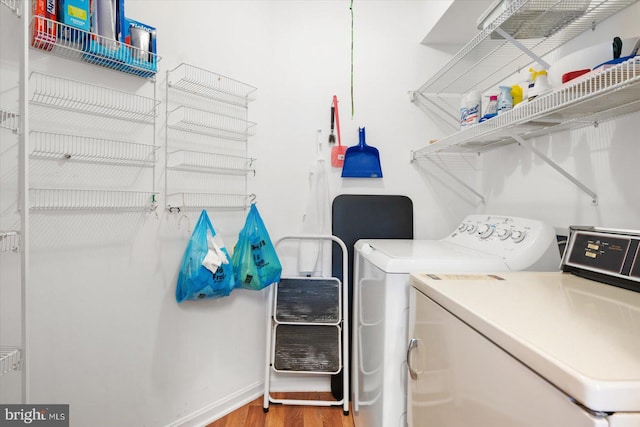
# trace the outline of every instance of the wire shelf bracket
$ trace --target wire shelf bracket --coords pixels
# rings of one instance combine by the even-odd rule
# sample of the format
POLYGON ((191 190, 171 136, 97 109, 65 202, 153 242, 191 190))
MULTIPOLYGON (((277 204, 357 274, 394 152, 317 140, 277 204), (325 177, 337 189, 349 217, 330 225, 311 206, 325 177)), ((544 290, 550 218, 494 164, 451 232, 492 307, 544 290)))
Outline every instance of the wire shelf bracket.
POLYGON ((5 128, 17 133, 19 128, 19 115, 14 112, 6 110, 0 108, 0 128, 5 128))
POLYGON ((167 209, 170 213, 181 212, 184 210, 197 210, 210 208, 221 210, 243 210, 249 207, 255 200, 255 194, 211 193, 173 193, 167 195, 167 209))
POLYGON ((30 84, 33 88, 31 103, 39 105, 122 120, 148 124, 154 124, 157 113, 157 108, 160 103, 159 100, 112 89, 97 85, 63 78, 37 72, 32 72, 30 78, 30 84))
POLYGON ((13 230, 11 231, 0 231, 0 252, 10 252, 8 251, 18 252, 21 247, 21 232, 13 230))
POLYGON ((157 193, 136 191, 106 190, 66 189, 43 188, 30 188, 30 194, 31 210, 41 211, 52 210, 92 210, 133 211, 141 210, 151 212, 157 208, 157 193))
POLYGON ((209 71, 186 63, 182 63, 174 69, 167 72, 167 86, 202 97, 208 98, 231 104, 246 107, 248 103, 256 99, 256 87, 247 84, 220 74, 209 71))
POLYGON ((157 162, 156 153, 159 148, 158 146, 106 139, 64 134, 33 131, 30 134, 31 150, 30 157, 35 158, 58 160, 124 164, 151 167, 157 162))
POLYGON ((0 377, 12 371, 16 371, 22 369, 22 353, 21 348, 17 347, 7 346, 0 346, 0 377))

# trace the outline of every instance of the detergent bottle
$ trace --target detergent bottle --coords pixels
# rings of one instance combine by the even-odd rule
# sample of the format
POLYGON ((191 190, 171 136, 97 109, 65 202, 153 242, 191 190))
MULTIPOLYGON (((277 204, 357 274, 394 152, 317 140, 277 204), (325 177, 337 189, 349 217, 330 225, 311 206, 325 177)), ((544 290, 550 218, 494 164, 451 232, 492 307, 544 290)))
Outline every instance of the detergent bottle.
POLYGON ((499 86, 500 92, 498 98, 497 114, 499 115, 508 111, 513 108, 513 99, 511 93, 511 86, 499 86))
POLYGON ((522 87, 519 85, 515 85, 511 86, 511 93, 510 91, 513 101, 513 106, 515 107, 522 102, 523 98, 523 94, 522 87))
POLYGON ((530 67, 529 71, 531 74, 529 86, 527 94, 528 94, 528 101, 532 100, 536 97, 545 93, 551 89, 547 77, 547 70, 542 70, 538 71, 530 67))

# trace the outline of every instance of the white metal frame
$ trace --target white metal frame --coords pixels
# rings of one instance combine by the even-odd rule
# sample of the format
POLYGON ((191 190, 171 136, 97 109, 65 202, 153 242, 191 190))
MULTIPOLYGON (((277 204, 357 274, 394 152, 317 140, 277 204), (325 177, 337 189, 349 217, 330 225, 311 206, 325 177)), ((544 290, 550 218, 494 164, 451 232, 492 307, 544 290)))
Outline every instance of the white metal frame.
MULTIPOLYGON (((275 371, 273 364, 274 345, 273 335, 278 324, 274 317, 277 284, 273 284, 268 292, 266 331, 265 372, 263 406, 264 412, 268 412, 270 403, 289 405, 334 406, 342 406, 344 415, 349 415, 349 362, 348 287, 342 284, 341 319, 341 330, 342 338, 341 343, 342 351, 341 360, 343 375, 343 395, 341 400, 320 400, 278 399, 271 396, 270 389, 272 371, 275 371)), ((293 235, 283 237, 276 242, 276 249, 283 241, 292 240, 312 240, 323 242, 332 241, 339 245, 342 252, 342 277, 348 278, 348 253, 347 248, 343 241, 334 235, 293 235)), ((325 372, 304 372, 303 374, 328 374, 325 372)))
MULTIPOLYGON (((78 192, 90 196, 89 201, 98 196, 100 203, 87 205, 85 200, 77 204, 68 205, 66 199, 60 204, 40 206, 36 197, 34 209, 138 209, 143 207, 153 210, 156 202, 156 192, 130 192, 122 199, 123 192, 112 192, 101 190, 35 189, 30 188, 30 157, 47 157, 53 154, 30 150, 30 134, 31 104, 84 113, 154 126, 153 136, 154 144, 151 148, 131 143, 127 152, 137 152, 137 147, 152 152, 155 164, 156 138, 155 127, 159 102, 156 95, 155 70, 133 64, 122 67, 100 62, 104 57, 93 56, 83 48, 79 49, 77 43, 67 46, 60 40, 52 45, 38 33, 33 32, 30 3, 25 0, 0 0, 0 4, 6 6, 21 20, 19 86, 19 112, 0 110, 0 127, 9 129, 18 134, 19 142, 18 167, 19 181, 18 185, 20 221, 19 230, 0 233, 2 240, 9 241, 7 250, 18 251, 21 257, 20 273, 21 291, 20 299, 21 311, 21 342, 19 347, 1 347, 0 360, 3 374, 7 367, 21 370, 22 380, 21 401, 26 404, 30 399, 30 354, 29 347, 30 323, 29 319, 30 283, 30 219, 31 195, 44 192, 51 194, 78 192), (145 77, 153 82, 153 98, 146 98, 89 84, 31 72, 30 50, 44 47, 38 42, 45 41, 45 51, 71 59, 79 59, 83 62, 106 66, 137 76, 145 77), (102 203, 106 195, 118 193, 117 199, 102 203), (150 204, 139 202, 140 198, 150 197, 150 204)), ((105 155, 85 151, 60 153, 65 160, 76 155, 85 160, 135 164, 149 166, 149 160, 118 154, 128 142, 114 141, 120 148, 111 147, 105 155)), ((155 65, 161 58, 150 54, 155 65)), ((82 34, 80 30, 70 28, 72 34, 82 34)), ((155 168, 153 168, 153 189, 155 190, 155 168)), ((59 28, 64 29, 64 24, 55 23, 59 28)), ((89 32, 82 35, 88 41, 89 32)), ((90 144, 99 140, 89 138, 90 144)), ((97 35, 91 35, 95 41, 97 35)), ((74 138, 68 135, 64 138, 74 138)))
POLYGON ((200 135, 207 143, 237 141, 244 143, 244 152, 246 156, 248 137, 254 134, 256 124, 247 120, 249 102, 255 100, 255 87, 217 73, 184 63, 166 72, 166 84, 165 171, 166 209, 171 213, 194 209, 211 208, 222 210, 247 209, 255 199, 255 194, 232 194, 216 192, 206 193, 184 191, 171 187, 170 171, 196 172, 223 175, 245 175, 244 187, 246 193, 247 185, 246 175, 250 173, 255 174, 255 165, 256 159, 237 155, 172 146, 171 138, 183 131, 187 136, 200 135))

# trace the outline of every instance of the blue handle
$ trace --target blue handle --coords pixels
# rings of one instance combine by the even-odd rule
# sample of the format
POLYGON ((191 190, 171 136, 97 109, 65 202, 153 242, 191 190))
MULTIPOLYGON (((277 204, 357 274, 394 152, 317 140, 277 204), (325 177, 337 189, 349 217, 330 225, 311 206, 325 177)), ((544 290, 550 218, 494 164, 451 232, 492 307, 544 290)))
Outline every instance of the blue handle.
POLYGON ((365 128, 363 127, 361 128, 359 128, 359 145, 360 147, 364 147, 366 146, 365 139, 365 128))

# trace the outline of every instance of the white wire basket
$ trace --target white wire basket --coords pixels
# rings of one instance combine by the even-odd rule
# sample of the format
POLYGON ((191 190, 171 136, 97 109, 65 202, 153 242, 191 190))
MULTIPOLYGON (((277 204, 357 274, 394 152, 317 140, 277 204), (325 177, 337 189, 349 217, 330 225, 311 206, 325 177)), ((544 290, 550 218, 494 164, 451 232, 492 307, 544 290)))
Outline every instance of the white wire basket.
POLYGON ((255 134, 255 123, 234 117, 189 107, 181 106, 169 112, 167 120, 169 128, 234 140, 246 141, 248 137, 255 134))
POLYGON ((251 203, 255 200, 255 195, 239 194, 213 193, 173 193, 167 195, 167 209, 171 212, 179 212, 182 210, 197 210, 210 208, 222 210, 243 210, 249 207, 251 203))
POLYGON ((0 377, 12 371, 21 369, 22 365, 22 354, 21 349, 17 347, 5 346, 0 346, 0 377))
POLYGON ((73 60, 89 63, 150 79, 155 77, 161 57, 151 52, 137 48, 97 34, 84 31, 41 16, 33 16, 31 20, 31 47, 49 52, 53 54, 73 60))
POLYGON ((19 116, 17 113, 6 110, 0 108, 0 128, 8 129, 14 131, 14 132, 18 130, 19 122, 19 116))
POLYGON ((34 131, 30 133, 31 157, 36 158, 75 161, 126 164, 145 166, 152 166, 157 162, 156 153, 159 147, 151 145, 82 136, 34 131))
POLYGON ((255 97, 257 88, 239 81, 186 63, 183 63, 174 69, 167 72, 167 82, 168 86, 174 88, 200 96, 202 96, 237 105, 246 106, 248 102, 255 100, 255 97))
POLYGON ((21 16, 21 11, 19 7, 18 8, 19 3, 18 0, 0 0, 0 4, 2 4, 9 8, 17 17, 21 16))
POLYGON ((32 188, 30 191, 30 210, 114 210, 127 211, 144 210, 149 211, 154 210, 157 206, 157 194, 152 192, 109 190, 61 189, 42 188, 32 188))
POLYGON ((30 77, 30 85, 34 90, 30 101, 35 104, 61 109, 147 124, 153 124, 157 113, 158 100, 100 86, 41 73, 33 72, 30 77))
POLYGON ((167 165, 167 169, 191 171, 216 172, 228 174, 244 174, 252 172, 255 173, 255 169, 254 165, 255 159, 251 158, 198 151, 184 150, 178 150, 168 153, 167 165))
POLYGON ((0 231, 0 252, 7 252, 12 251, 16 252, 20 250, 21 244, 21 234, 17 231, 11 230, 13 231, 0 231))

